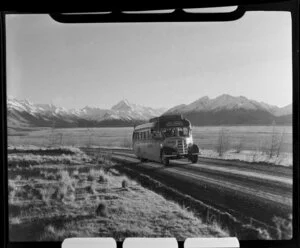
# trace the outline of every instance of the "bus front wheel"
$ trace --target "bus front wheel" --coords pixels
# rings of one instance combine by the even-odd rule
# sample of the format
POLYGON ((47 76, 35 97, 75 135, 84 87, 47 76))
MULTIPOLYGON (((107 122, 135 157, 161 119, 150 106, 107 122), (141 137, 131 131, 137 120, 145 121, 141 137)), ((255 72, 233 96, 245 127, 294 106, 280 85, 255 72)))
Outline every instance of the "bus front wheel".
POLYGON ((198 155, 191 155, 189 159, 192 163, 197 163, 198 159, 198 155))
POLYGON ((169 158, 168 158, 165 156, 165 152, 162 152, 161 159, 162 164, 165 164, 163 165, 168 166, 169 164, 169 158))

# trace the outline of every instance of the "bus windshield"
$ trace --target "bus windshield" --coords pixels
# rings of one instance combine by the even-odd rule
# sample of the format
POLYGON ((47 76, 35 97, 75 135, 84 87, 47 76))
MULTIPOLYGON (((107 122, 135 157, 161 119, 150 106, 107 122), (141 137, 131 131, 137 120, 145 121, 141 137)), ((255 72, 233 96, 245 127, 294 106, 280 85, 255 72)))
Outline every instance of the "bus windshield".
POLYGON ((165 128, 161 130, 162 133, 164 137, 186 137, 190 135, 190 131, 188 127, 173 127, 171 128, 165 128))

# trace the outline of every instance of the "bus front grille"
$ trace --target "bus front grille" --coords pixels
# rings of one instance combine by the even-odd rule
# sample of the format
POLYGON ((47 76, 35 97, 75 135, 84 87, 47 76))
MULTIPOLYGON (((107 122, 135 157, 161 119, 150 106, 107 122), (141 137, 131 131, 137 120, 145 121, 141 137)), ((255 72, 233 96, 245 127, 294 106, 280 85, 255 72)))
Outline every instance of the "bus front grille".
POLYGON ((179 140, 177 144, 178 153, 181 154, 186 154, 187 152, 187 145, 185 140, 179 140))

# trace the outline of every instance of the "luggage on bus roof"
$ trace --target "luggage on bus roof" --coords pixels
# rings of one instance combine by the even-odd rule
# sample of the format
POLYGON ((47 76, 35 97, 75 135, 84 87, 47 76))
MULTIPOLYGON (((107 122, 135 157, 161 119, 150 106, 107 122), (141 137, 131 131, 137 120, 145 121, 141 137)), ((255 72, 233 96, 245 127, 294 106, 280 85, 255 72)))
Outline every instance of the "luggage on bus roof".
POLYGON ((153 122, 171 120, 169 121, 174 120, 183 120, 183 118, 181 114, 176 114, 174 115, 163 115, 159 117, 155 117, 150 119, 149 122, 153 122))

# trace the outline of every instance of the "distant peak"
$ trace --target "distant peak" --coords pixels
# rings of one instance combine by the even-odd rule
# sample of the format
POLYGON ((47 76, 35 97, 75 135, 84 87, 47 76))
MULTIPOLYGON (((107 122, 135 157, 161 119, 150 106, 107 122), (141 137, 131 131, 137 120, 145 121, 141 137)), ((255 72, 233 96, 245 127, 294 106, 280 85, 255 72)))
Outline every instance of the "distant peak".
POLYGON ((234 97, 228 94, 223 94, 217 97, 218 98, 227 98, 225 99, 230 98, 234 98, 234 97))
POLYGON ((130 105, 129 101, 127 99, 123 99, 116 104, 123 104, 130 105))
POLYGON ((87 105, 82 109, 85 110, 91 110, 96 108, 94 107, 92 107, 87 105))
POLYGON ((129 101, 126 99, 124 99, 120 101, 119 104, 127 105, 127 106, 131 105, 129 101))
POLYGON ((204 96, 200 98, 199 97, 198 101, 206 101, 211 99, 207 96, 204 96))
POLYGON ((111 107, 113 108, 110 109, 115 110, 126 110, 131 108, 131 105, 127 99, 124 99, 120 101, 115 105, 111 107))

